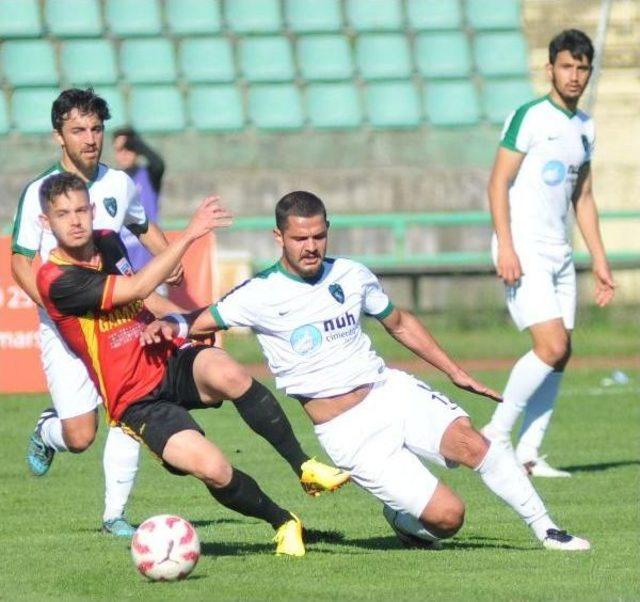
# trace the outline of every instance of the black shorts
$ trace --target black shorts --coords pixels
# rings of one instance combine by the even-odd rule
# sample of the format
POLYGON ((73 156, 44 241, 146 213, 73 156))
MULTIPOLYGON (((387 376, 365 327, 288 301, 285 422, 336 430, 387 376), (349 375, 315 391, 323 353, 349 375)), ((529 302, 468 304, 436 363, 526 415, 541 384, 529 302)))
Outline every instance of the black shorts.
MULTIPOLYGON (((189 413, 190 409, 213 407, 202 403, 193 376, 193 364, 197 354, 210 347, 206 345, 198 345, 180 349, 169 359, 165 375, 160 385, 144 398, 128 407, 121 416, 119 423, 123 430, 143 443, 161 460, 167 442, 174 434, 186 430, 195 430, 204 435, 203 430, 189 413)), ((185 474, 176 469, 163 462, 166 469, 175 474, 185 474)))

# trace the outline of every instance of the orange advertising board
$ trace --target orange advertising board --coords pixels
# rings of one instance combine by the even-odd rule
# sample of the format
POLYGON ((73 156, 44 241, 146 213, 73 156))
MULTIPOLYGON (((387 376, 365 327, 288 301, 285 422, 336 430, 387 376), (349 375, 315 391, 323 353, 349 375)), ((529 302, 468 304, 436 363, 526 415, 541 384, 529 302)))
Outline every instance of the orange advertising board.
MULTIPOLYGON (((39 321, 35 305, 13 280, 10 267, 10 237, 0 237, 0 393, 13 393, 42 392, 46 391, 46 383, 40 360, 38 325, 39 321)), ((218 292, 214 269, 215 261, 215 238, 212 234, 195 242, 183 259, 186 280, 178 287, 170 287, 170 298, 188 310, 210 304, 218 292)), ((168 233, 169 240, 178 234, 168 233)))

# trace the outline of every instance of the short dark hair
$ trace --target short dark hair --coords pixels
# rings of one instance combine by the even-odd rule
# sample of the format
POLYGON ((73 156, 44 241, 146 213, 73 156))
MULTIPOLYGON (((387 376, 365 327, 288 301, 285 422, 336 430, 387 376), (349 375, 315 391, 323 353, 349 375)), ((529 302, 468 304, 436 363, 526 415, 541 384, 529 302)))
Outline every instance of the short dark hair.
POLYGON ((282 197, 278 202, 275 209, 275 218, 277 228, 282 232, 286 227, 288 217, 291 215, 299 217, 312 217, 321 214, 326 222, 326 210, 324 205, 320 198, 310 192, 302 191, 293 191, 282 197))
POLYGON ((575 29, 569 29, 561 32, 552 39, 549 45, 549 63, 554 64, 558 54, 559 53, 566 50, 570 52, 573 58, 579 60, 582 56, 586 57, 590 65, 592 64, 594 55, 594 47, 589 37, 582 31, 575 29))
POLYGON ((92 88, 83 89, 75 88, 71 88, 61 92, 52 105, 51 114, 52 127, 60 133, 62 129, 63 123, 68 117, 71 110, 76 109, 82 114, 95 114, 103 123, 111 117, 107 102, 101 97, 96 94, 92 88))
POLYGON ((56 198, 62 195, 68 195, 69 192, 75 190, 89 192, 85 183, 79 176, 69 172, 62 172, 48 177, 42 182, 39 191, 39 199, 42 212, 46 213, 49 205, 52 205, 56 198))

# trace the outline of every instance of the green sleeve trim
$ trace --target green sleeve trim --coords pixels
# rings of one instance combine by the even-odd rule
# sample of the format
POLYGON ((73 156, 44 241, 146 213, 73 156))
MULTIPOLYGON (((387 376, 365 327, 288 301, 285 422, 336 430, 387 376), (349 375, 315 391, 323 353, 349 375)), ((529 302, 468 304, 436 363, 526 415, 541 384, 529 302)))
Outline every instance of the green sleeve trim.
POLYGON ((527 152, 517 147, 517 138, 524 119, 529 109, 534 106, 546 100, 546 96, 541 98, 537 99, 523 105, 516 110, 502 139, 500 145, 511 150, 517 151, 523 153, 527 152))
POLYGON ((221 316, 218 310, 217 305, 211 305, 209 310, 213 317, 218 327, 226 331, 229 327, 224 321, 221 316))
POLYGON ((11 247, 12 253, 17 254, 23 255, 30 258, 34 258, 38 252, 36 250, 28 249, 19 245, 14 242, 11 247))
POLYGON ((391 301, 390 301, 385 309, 381 312, 377 314, 373 314, 372 317, 374 317, 379 320, 382 320, 389 316, 395 308, 395 307, 391 301))
POLYGON ((149 227, 149 222, 148 217, 143 224, 131 224, 126 226, 131 232, 133 234, 137 237, 147 232, 149 227))

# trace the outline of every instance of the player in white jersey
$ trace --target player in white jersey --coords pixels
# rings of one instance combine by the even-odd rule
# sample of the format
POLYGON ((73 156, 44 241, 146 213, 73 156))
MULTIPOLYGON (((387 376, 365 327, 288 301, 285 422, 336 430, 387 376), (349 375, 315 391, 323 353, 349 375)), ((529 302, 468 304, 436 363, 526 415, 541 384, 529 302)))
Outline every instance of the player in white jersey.
MULTIPOLYGON (((40 184, 47 176, 64 170, 75 173, 87 183, 95 212, 94 228, 118 231, 125 226, 138 235, 142 243, 155 255, 167 246, 166 239, 157 226, 148 222, 143 208, 138 199, 134 183, 124 172, 112 169, 99 162, 102 150, 104 123, 110 116, 106 102, 90 90, 69 89, 62 92, 52 105, 52 122, 55 139, 62 149, 59 162, 26 186, 19 202, 14 222, 11 266, 15 280, 39 307, 41 356, 54 407, 44 411, 30 440, 27 459, 32 473, 39 476, 46 473, 56 451, 81 452, 88 448, 94 438, 97 416, 96 409, 100 399, 81 361, 67 348, 44 309, 36 285, 32 262, 38 253, 44 262, 56 242, 50 231, 43 229, 40 219, 41 212, 39 194, 40 184)), ((139 444, 117 428, 111 428, 108 435, 103 458, 105 477, 105 508, 103 518, 103 530, 129 538, 134 531, 122 515, 131 490, 138 465, 139 444)), ((181 279, 181 268, 171 278, 175 283, 181 279)))
MULTIPOLYGON (((237 325, 254 329, 278 386, 302 402, 315 427, 320 443, 336 465, 351 472, 352 480, 382 501, 395 514, 395 528, 417 523, 424 536, 434 541, 454 535, 461 528, 465 512, 462 500, 423 465, 420 458, 448 467, 463 464, 477 471, 486 485, 522 517, 546 548, 565 550, 588 550, 588 541, 566 534, 551 520, 540 497, 519 467, 511 449, 491 444, 473 428, 466 412, 442 394, 407 373, 387 368, 360 327, 363 314, 377 318, 394 338, 425 361, 444 372, 457 387, 500 401, 499 395, 471 377, 451 359, 414 315, 393 306, 377 279, 365 266, 346 259, 326 259, 328 223, 323 202, 312 193, 297 191, 284 196, 277 204, 275 237, 283 252, 279 263, 231 291, 206 312, 202 312, 189 326, 192 333, 201 334, 237 325)), ((179 334, 174 322, 161 320, 149 326, 141 340, 145 345, 179 334)))
POLYGON ((596 303, 605 307, 614 297, 614 284, 599 230, 598 215, 592 190, 591 160, 594 146, 594 127, 592 119, 576 107, 589 79, 594 52, 589 38, 578 30, 566 30, 550 42, 548 72, 552 86, 548 95, 522 106, 508 117, 494 164, 488 191, 495 231, 492 247, 498 276, 504 281, 509 312, 519 330, 529 329, 533 348, 514 365, 504 391, 504 401, 483 431, 486 436, 506 446, 511 446, 511 431, 521 412, 525 411, 516 452, 517 457, 529 475, 545 477, 570 477, 571 473, 551 467, 539 451, 552 414, 563 374, 571 353, 571 339, 576 307, 576 278, 567 224, 572 204, 577 223, 593 259, 596 303))

